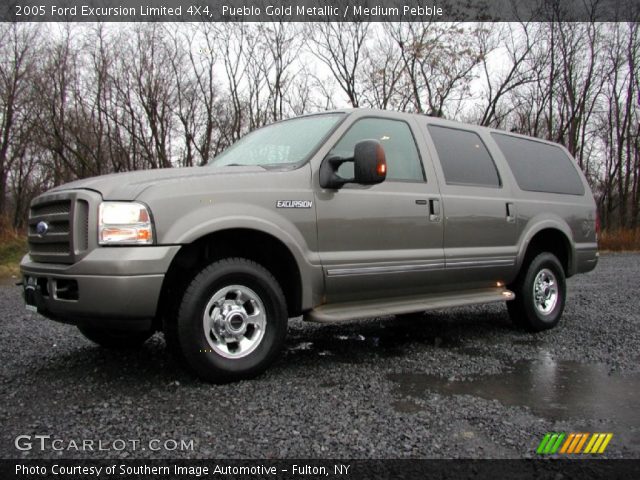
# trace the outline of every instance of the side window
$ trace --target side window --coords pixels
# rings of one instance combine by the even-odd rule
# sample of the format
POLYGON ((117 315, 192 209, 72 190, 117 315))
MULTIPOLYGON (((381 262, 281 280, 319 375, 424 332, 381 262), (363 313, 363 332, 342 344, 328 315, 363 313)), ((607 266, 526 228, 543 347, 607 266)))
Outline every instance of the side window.
POLYGON ((585 191, 583 184, 576 170, 574 163, 560 147, 550 145, 545 143, 504 134, 492 133, 492 137, 502 152, 513 173, 520 188, 527 191, 555 193, 578 195, 583 195, 585 191))
POLYGON ((452 185, 460 185, 490 187, 501 187, 500 178, 493 160, 481 139, 475 132, 433 125, 428 125, 428 129, 436 148, 444 174, 446 183, 452 185))
MULTIPOLYGON (((387 166, 387 180, 414 181, 424 182, 425 179, 418 150, 408 124, 402 121, 374 118, 365 118, 355 122, 331 151, 330 154, 342 157, 349 157, 353 155, 355 145, 362 140, 375 139, 380 141, 385 151, 387 166)), ((343 178, 353 178, 353 163, 344 163, 337 172, 343 178)))

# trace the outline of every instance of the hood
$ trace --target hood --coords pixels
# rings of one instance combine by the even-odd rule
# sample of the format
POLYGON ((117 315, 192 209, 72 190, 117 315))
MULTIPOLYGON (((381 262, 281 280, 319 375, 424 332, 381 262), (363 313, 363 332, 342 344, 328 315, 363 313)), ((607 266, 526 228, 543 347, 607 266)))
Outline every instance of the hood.
POLYGON ((237 175, 263 173, 269 170, 259 166, 238 166, 208 167, 191 167, 156 169, 104 175, 75 181, 62 185, 51 190, 51 192, 59 192, 74 189, 87 189, 95 191, 101 194, 104 200, 134 200, 146 189, 153 186, 163 185, 212 177, 219 177, 225 175, 237 175))

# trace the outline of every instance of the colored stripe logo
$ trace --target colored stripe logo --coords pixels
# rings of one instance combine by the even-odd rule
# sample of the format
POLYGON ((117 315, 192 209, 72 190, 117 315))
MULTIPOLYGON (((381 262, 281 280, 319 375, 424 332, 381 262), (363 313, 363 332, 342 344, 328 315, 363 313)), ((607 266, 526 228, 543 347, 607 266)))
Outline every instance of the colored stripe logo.
POLYGON ((571 433, 551 432, 544 435, 536 451, 537 454, 545 455, 558 454, 600 454, 604 453, 613 436, 613 433, 571 433))

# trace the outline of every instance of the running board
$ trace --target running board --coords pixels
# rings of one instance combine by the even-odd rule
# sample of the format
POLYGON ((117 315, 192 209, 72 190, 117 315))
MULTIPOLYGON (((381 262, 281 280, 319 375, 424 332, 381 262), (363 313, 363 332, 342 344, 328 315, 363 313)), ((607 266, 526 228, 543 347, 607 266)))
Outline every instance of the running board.
POLYGON ((377 299, 322 305, 306 313, 304 319, 308 321, 327 323, 343 322, 361 318, 376 317, 402 314, 469 305, 499 302, 515 299, 515 294, 504 288, 490 288, 488 289, 479 289, 456 293, 442 293, 404 297, 397 297, 384 300, 377 299))

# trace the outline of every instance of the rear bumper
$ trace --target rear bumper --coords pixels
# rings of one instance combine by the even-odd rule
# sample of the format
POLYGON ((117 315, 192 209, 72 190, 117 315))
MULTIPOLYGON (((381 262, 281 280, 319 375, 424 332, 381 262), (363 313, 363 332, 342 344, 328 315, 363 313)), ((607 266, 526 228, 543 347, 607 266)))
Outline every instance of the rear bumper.
POLYGON ((586 244, 576 244, 576 264, 575 273, 585 273, 593 270, 597 265, 599 258, 597 243, 590 243, 586 244))
POLYGON ((28 254, 21 262, 25 299, 28 307, 49 318, 66 323, 89 325, 97 327, 136 330, 151 328, 157 309, 165 273, 178 250, 179 246, 160 246, 156 247, 135 247, 97 248, 74 265, 63 265, 33 262, 28 254))

